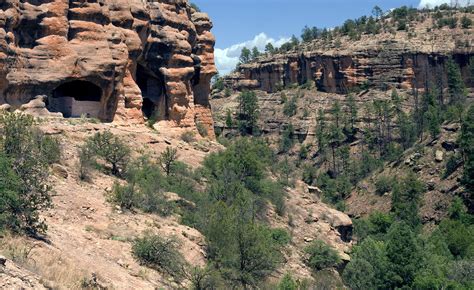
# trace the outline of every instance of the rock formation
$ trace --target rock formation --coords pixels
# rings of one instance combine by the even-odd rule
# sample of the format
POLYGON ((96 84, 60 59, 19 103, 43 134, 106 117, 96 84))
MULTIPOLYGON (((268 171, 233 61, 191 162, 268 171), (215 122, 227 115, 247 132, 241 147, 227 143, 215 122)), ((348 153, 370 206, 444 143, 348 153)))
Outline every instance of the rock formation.
POLYGON ((0 3, 0 105, 7 104, 17 108, 41 95, 46 96, 46 108, 52 112, 60 112, 66 117, 91 116, 105 121, 122 120, 141 120, 152 118, 158 121, 169 121, 172 126, 193 127, 198 123, 205 125, 213 136, 212 118, 208 99, 210 80, 216 71, 213 56, 214 38, 210 31, 213 25, 206 14, 195 11, 186 0, 160 0, 156 1, 132 0, 73 1, 59 0, 38 1, 34 0, 5 0, 0 3))
MULTIPOLYGON (((389 34, 383 34, 376 37, 369 35, 364 35, 359 41, 351 41, 344 38, 342 43, 327 43, 320 40, 302 47, 297 51, 262 57, 248 64, 243 64, 232 74, 226 78, 226 84, 234 89, 241 90, 247 89, 251 90, 256 89, 268 92, 274 92, 283 87, 287 87, 293 84, 301 85, 310 82, 323 92, 344 94, 354 89, 368 85, 380 88, 392 87, 402 89, 423 88, 428 84, 437 85, 441 84, 446 87, 447 80, 445 63, 450 56, 460 65, 465 82, 472 87, 474 86, 470 77, 469 64, 470 58, 474 55, 471 42, 464 32, 459 30, 455 32, 440 30, 433 32, 432 40, 409 38, 405 33, 389 34)), ((418 34, 422 36, 426 35, 426 31, 418 34)))

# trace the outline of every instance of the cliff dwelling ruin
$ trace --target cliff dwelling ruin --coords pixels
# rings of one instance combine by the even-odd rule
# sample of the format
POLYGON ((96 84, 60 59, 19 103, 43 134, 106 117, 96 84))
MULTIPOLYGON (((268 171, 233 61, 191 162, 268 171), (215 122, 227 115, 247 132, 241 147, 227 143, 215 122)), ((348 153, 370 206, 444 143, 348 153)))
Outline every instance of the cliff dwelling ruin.
POLYGON ((50 112, 61 112, 65 118, 75 118, 83 116, 90 118, 98 118, 100 114, 102 91, 99 87, 90 82, 78 80, 76 81, 66 82, 55 89, 52 94, 48 99, 47 103, 47 107, 50 112))
POLYGON ((203 124, 213 137, 214 133, 209 101, 210 79, 216 72, 214 61, 214 37, 211 32, 212 24, 207 14, 196 11, 187 1, 118 1, 105 0, 100 3, 96 1, 30 1, 8 0, 0 6, 0 105, 8 105, 13 111, 45 95, 44 103, 49 112, 61 113, 66 118, 88 116, 106 122, 118 121, 123 122, 142 123, 151 118, 171 127, 196 127, 197 123, 203 124), (28 25, 17 19, 28 19, 28 25), (198 86, 192 80, 200 80, 198 86))

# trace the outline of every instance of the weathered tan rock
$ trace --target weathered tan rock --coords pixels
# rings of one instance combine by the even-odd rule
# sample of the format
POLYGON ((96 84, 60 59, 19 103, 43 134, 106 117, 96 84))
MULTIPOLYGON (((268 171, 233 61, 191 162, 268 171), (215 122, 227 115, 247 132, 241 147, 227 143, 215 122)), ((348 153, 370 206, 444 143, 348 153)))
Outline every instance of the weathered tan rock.
POLYGON ((48 289, 42 282, 41 278, 27 270, 20 267, 4 257, 0 256, 0 289, 48 289))
POLYGON ((384 33, 375 36, 371 35, 363 35, 360 40, 355 41, 345 37, 329 43, 325 40, 316 40, 311 43, 300 45, 298 49, 284 53, 272 55, 264 55, 249 63, 240 65, 236 72, 225 78, 226 85, 236 90, 257 89, 271 93, 292 85, 314 84, 319 91, 331 93, 345 94, 355 88, 367 85, 385 89, 391 87, 401 89, 424 88, 427 83, 436 84, 443 84, 446 88, 447 80, 447 70, 445 65, 448 58, 452 57, 460 66, 462 75, 467 85, 473 87, 469 69, 469 60, 473 56, 471 34, 474 29, 435 29, 427 34, 425 25, 432 25, 428 19, 426 23, 416 27, 416 35, 409 36, 406 32, 384 33), (468 46, 459 46, 459 43, 468 43, 468 46))
POLYGON ((142 121, 149 118, 168 122, 171 126, 192 127, 198 122, 206 126, 210 136, 214 135, 209 101, 210 79, 216 72, 213 55, 215 39, 211 33, 212 23, 206 14, 194 11, 187 0, 139 0, 69 1, 60 0, 36 1, 4 0, 0 6, 0 105, 9 104, 15 109, 41 95, 46 96, 44 103, 49 111, 60 112, 66 117, 77 117, 82 115, 99 118, 104 121, 142 121))

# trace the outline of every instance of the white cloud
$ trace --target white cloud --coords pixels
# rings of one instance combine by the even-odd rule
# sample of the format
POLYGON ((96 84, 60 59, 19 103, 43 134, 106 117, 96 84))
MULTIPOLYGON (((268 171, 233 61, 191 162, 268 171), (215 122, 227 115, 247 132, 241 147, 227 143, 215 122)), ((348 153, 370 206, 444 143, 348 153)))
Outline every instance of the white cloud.
POLYGON ((464 6, 470 1, 468 0, 457 0, 459 1, 453 0, 421 0, 419 6, 421 8, 429 7, 432 8, 439 5, 447 3, 448 4, 453 4, 453 5, 457 3, 460 5, 464 6))
POLYGON ((254 39, 241 43, 236 44, 224 49, 218 48, 215 49, 215 55, 216 65, 218 69, 220 74, 223 75, 230 73, 236 66, 239 61, 239 57, 242 49, 245 47, 251 49, 256 46, 260 51, 264 51, 266 45, 270 42, 276 47, 280 46, 284 43, 289 41, 291 39, 282 37, 277 40, 267 36, 266 34, 262 32, 254 37, 254 39))

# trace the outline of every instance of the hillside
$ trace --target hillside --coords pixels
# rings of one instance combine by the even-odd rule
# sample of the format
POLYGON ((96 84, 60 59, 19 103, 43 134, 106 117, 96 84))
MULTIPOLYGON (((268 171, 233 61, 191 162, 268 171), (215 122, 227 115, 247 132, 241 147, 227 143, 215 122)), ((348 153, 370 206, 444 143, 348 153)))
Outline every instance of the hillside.
POLYGON ((212 20, 187 0, 129 1, 28 1, 8 0, 0 5, 0 289, 390 289, 469 289, 473 288, 474 228, 473 168, 474 120, 474 56, 472 51, 473 7, 455 8, 445 5, 428 11, 402 7, 385 13, 376 9, 373 16, 350 20, 333 29, 304 28, 301 42, 297 37, 279 47, 241 57, 243 61, 232 74, 210 81, 215 72, 212 20))

